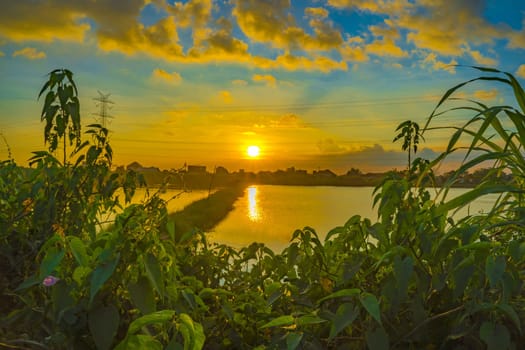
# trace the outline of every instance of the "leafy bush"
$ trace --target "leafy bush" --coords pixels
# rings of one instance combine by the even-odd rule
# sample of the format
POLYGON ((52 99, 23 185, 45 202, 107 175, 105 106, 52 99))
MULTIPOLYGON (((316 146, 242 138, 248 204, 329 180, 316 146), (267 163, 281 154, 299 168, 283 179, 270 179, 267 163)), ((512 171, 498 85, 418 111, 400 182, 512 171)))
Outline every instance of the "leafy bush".
MULTIPOLYGON (((289 246, 279 254, 257 242, 241 249, 206 242, 205 234, 181 232, 181 226, 169 219, 164 201, 155 194, 138 204, 128 204, 135 187, 143 184, 135 173, 115 173, 110 170, 111 154, 105 129, 97 125, 90 126, 91 142, 77 142, 69 162, 59 162, 51 152, 37 152, 32 160, 37 167, 27 172, 9 159, 0 165, 0 228, 3 299, 0 335, 5 346, 63 349, 73 348, 122 349, 271 349, 276 348, 299 349, 407 349, 432 348, 455 349, 516 349, 525 343, 522 326, 525 314, 523 283, 525 256, 523 195, 525 166, 522 147, 525 136, 525 94, 514 76, 492 69, 476 68, 488 74, 447 90, 422 131, 414 121, 399 125, 397 139, 405 137, 403 148, 409 152, 408 171, 388 174, 373 193, 379 216, 376 222, 356 216, 328 233, 323 242, 310 226, 294 232, 289 246), (519 108, 508 106, 489 107, 477 102, 459 109, 471 111, 475 115, 462 127, 454 128, 447 150, 434 161, 411 160, 411 149, 416 153, 419 140, 444 113, 453 113, 458 107, 440 111, 455 91, 480 79, 511 86, 519 108), (478 186, 451 200, 446 195, 460 176, 485 161, 493 161, 493 166, 478 186), (433 197, 434 169, 450 155, 462 151, 466 153, 465 161, 433 197), (491 211, 454 219, 450 214, 488 192, 501 194, 491 211), (110 226, 102 225, 101 218, 114 217, 110 226), (510 171, 511 178, 495 176, 510 171), (124 193, 124 201, 119 200, 118 193, 124 193)), ((43 91, 60 85, 60 77, 74 85, 69 71, 53 71, 43 91)), ((57 120, 57 115, 46 114, 45 120, 57 120)), ((65 134, 58 132, 56 146, 65 134)), ((60 106, 55 113, 67 110, 60 106)))

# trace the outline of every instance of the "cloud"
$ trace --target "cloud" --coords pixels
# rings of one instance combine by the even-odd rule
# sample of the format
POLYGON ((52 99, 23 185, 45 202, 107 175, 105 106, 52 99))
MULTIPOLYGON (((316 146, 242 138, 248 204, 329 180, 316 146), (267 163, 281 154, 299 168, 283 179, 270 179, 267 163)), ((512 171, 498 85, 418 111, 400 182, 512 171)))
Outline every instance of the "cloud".
POLYGON ((525 78, 525 64, 521 64, 523 65, 520 65, 516 71, 516 73, 515 73, 518 77, 525 78))
POLYGON ((359 62, 364 62, 369 60, 368 54, 366 53, 364 43, 363 45, 364 40, 360 37, 349 37, 341 47, 340 46, 339 52, 342 57, 344 61, 359 62))
POLYGON ((416 51, 422 51, 435 54, 436 68, 438 68, 445 59, 455 63, 457 57, 464 57, 482 65, 495 66, 499 62, 494 58, 485 56, 479 49, 493 46, 496 40, 509 40, 508 46, 514 48, 525 47, 525 35, 505 25, 494 25, 487 21, 483 15, 485 8, 485 0, 465 0, 459 1, 437 0, 428 0, 415 2, 406 0, 328 0, 328 5, 336 8, 370 13, 384 17, 384 22, 388 27, 396 29, 403 36, 385 35, 378 41, 377 25, 369 27, 370 32, 375 38, 373 42, 367 41, 366 54, 387 55, 398 57, 405 57, 406 53, 395 43, 401 40, 403 44, 410 44, 414 46, 416 51))
POLYGON ((1 57, 5 56, 4 52, 0 51, 0 57, 1 57))
POLYGON ((324 56, 319 56, 311 58, 303 56, 297 56, 290 54, 284 54, 279 56, 273 61, 269 61, 267 66, 261 63, 261 67, 273 68, 277 68, 281 67, 292 71, 297 70, 313 71, 316 70, 327 73, 334 70, 340 70, 347 71, 347 64, 343 61, 337 61, 324 56))
POLYGON ((456 60, 452 60, 448 63, 438 60, 437 55, 434 53, 430 53, 423 59, 422 63, 424 67, 425 66, 429 67, 433 70, 443 70, 447 71, 451 73, 455 73, 455 66, 457 65, 457 61, 456 60))
POLYGON ((409 55, 400 47, 395 43, 400 37, 398 30, 393 27, 393 23, 389 21, 385 21, 383 25, 379 25, 369 26, 370 31, 376 39, 371 43, 366 46, 366 53, 373 54, 379 56, 405 57, 409 55))
POLYGON ((230 104, 233 102, 233 98, 230 91, 225 90, 221 90, 223 91, 219 91, 218 96, 220 100, 221 101, 226 104, 230 104))
POLYGON ((250 59, 250 55, 248 52, 248 45, 241 40, 233 37, 232 32, 233 27, 231 23, 228 19, 221 17, 215 23, 217 28, 213 30, 209 29, 206 34, 202 36, 194 46, 188 50, 188 58, 195 61, 204 60, 202 61, 225 60, 235 61, 240 60, 246 61, 250 59))
POLYGON ((508 36, 509 39, 507 47, 511 49, 521 49, 525 48, 525 18, 522 23, 522 30, 509 33, 508 36))
POLYGON ((238 79, 237 79, 230 82, 234 85, 239 86, 244 86, 248 85, 248 82, 244 80, 238 79))
POLYGON ((379 12, 381 5, 384 5, 384 1, 368 0, 328 0, 328 5, 338 8, 355 8, 361 11, 379 12))
POLYGON ((31 60, 43 59, 47 57, 46 56, 45 52, 39 51, 35 48, 29 47, 27 47, 22 49, 18 50, 13 53, 13 57, 21 56, 31 60))
POLYGON ((170 62, 205 64, 219 62, 227 62, 260 69, 278 69, 328 72, 348 69, 347 63, 366 62, 372 56, 396 58, 409 57, 409 52, 435 54, 436 70, 440 63, 457 61, 460 57, 482 65, 495 66, 498 62, 494 45, 501 40, 507 41, 508 48, 525 48, 525 29, 518 31, 505 24, 494 25, 484 18, 485 1, 479 0, 450 1, 446 0, 332 0, 311 2, 327 6, 306 7, 301 19, 289 0, 262 1, 258 0, 232 0, 224 1, 202 0, 173 1, 155 0, 119 0, 75 1, 49 0, 31 2, 30 6, 24 1, 10 1, 3 5, 0 15, 0 38, 12 42, 32 42, 73 41, 79 43, 94 43, 102 52, 117 52, 127 55, 145 55, 170 62), (332 21, 340 16, 332 16, 330 12, 333 8, 340 10, 358 11, 360 15, 372 15, 383 19, 380 23, 361 29, 345 33, 340 26, 332 21), (141 22, 141 15, 146 6, 154 7, 159 19, 153 24, 141 22))
POLYGON ((457 91, 453 94, 454 98, 464 99, 475 100, 494 100, 499 96, 499 92, 495 89, 490 89, 492 90, 477 90, 469 92, 463 91, 457 91))
POLYGON ((473 92, 473 96, 477 99, 488 100, 493 100, 497 98, 499 94, 498 90, 494 89, 490 90, 477 90, 473 92))
POLYGON ((309 7, 305 8, 305 14, 312 17, 327 18, 329 14, 328 10, 324 9, 326 8, 318 7, 309 7))
MULTIPOLYGON (((320 16, 315 16, 309 21, 309 25, 313 30, 315 35, 308 34, 305 30, 297 25, 293 16, 290 11, 290 0, 277 0, 270 2, 255 0, 236 0, 233 13, 241 30, 251 41, 267 44, 269 47, 283 49, 287 52, 296 51, 321 50, 329 50, 336 49, 343 41, 341 33, 334 28, 332 22, 320 16)), ((306 12, 311 14, 312 10, 306 12)), ((319 10, 312 11, 319 13, 319 10)))
POLYGON ((99 47, 105 51, 119 51, 129 55, 133 55, 142 52, 156 58, 163 58, 169 60, 173 60, 182 55, 183 49, 179 42, 177 29, 173 17, 167 17, 160 20, 156 23, 148 27, 136 22, 130 23, 129 27, 122 31, 115 32, 102 29, 97 33, 99 47))
MULTIPOLYGON (((394 150, 386 150, 380 144, 375 144, 370 146, 363 146, 357 149, 347 150, 340 152, 329 152, 316 156, 320 159, 319 163, 329 165, 334 169, 349 169, 352 167, 356 167, 364 171, 387 171, 395 168, 402 170, 406 168, 407 164, 407 156, 406 152, 394 150)), ((428 148, 419 149, 416 157, 432 160, 437 157, 440 153, 428 148)))
POLYGON ((185 3, 181 2, 175 2, 171 5, 165 2, 161 3, 165 9, 176 17, 178 24, 182 27, 202 27, 206 25, 210 19, 213 6, 212 0, 191 0, 185 3))
POLYGON ((268 75, 255 74, 252 76, 252 80, 255 82, 263 82, 267 85, 266 86, 274 88, 276 87, 277 81, 275 77, 271 75, 267 74, 268 75))
POLYGON ((295 114, 292 113, 288 114, 282 115, 276 119, 273 119, 269 120, 268 124, 270 127, 279 128, 292 128, 294 129, 307 127, 306 126, 304 122, 301 117, 300 117, 295 114))
POLYGON ((470 50, 466 52, 474 59, 476 63, 481 65, 495 67, 493 66, 497 66, 498 62, 496 59, 491 58, 484 55, 479 51, 475 50, 470 50))
POLYGON ((159 81, 164 82, 171 84, 179 84, 183 80, 181 76, 178 72, 168 72, 160 68, 155 68, 152 73, 152 77, 155 81, 159 81))
POLYGON ((334 140, 330 138, 325 138, 327 139, 320 140, 317 144, 317 146, 321 153, 327 154, 328 153, 341 153, 347 151, 347 149, 341 146, 334 140))
POLYGON ((489 23, 481 16, 485 4, 477 0, 456 1, 452 2, 445 0, 424 1, 418 6, 406 6, 407 10, 393 20, 399 27, 409 31, 407 35, 407 41, 412 43, 418 48, 426 49, 443 56, 461 56, 469 51, 464 49, 470 44, 474 46, 481 45, 492 45, 495 39, 504 38, 506 31, 489 23))
POLYGON ((90 25, 82 21, 85 17, 85 15, 78 6, 63 6, 57 1, 42 1, 29 3, 22 1, 7 1, 2 4, 2 11, 0 11, 0 37, 4 37, 12 41, 19 42, 29 41, 50 42, 56 39, 79 42, 83 41, 86 34, 90 29, 90 25), (60 14, 50 18, 47 14, 60 14))

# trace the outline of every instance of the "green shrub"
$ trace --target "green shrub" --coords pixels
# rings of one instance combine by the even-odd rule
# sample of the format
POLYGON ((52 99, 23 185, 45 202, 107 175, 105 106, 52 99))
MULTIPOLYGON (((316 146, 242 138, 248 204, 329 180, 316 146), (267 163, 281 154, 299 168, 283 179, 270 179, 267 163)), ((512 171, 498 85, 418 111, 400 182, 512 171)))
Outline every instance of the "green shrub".
POLYGON ((525 257, 523 193, 524 187, 525 94, 514 76, 492 69, 476 68, 488 74, 447 90, 422 131, 413 121, 400 125, 398 138, 406 137, 403 148, 409 152, 408 171, 389 173, 373 193, 378 215, 376 222, 356 216, 329 232, 323 242, 312 227, 294 231, 290 245, 279 254, 258 243, 239 249, 207 242, 205 233, 186 234, 189 229, 169 219, 164 201, 154 194, 139 204, 126 204, 136 186, 143 184, 133 173, 115 173, 110 170, 111 150, 107 142, 107 130, 93 124, 88 133, 96 137, 89 143, 78 142, 71 157, 74 162, 59 162, 51 152, 35 153, 36 168, 26 172, 11 161, 0 163, 0 199, 4 210, 0 211, 1 257, 3 302, 0 334, 3 345, 40 348, 155 349, 275 349, 365 349, 516 349, 525 343, 522 326, 525 314, 523 283, 525 257), (433 129, 441 114, 457 111, 458 107, 440 111, 456 90, 482 79, 511 86, 518 105, 489 107, 477 102, 458 109, 472 111, 473 117, 462 127, 454 127, 447 150, 433 161, 410 158, 421 136, 433 129), (461 175, 487 160, 494 163, 480 184, 457 198, 448 199, 448 190, 461 175), (435 184, 433 170, 453 153, 465 151, 465 160, 435 196, 429 195, 435 184), (500 198, 489 212, 452 219, 453 211, 488 193, 500 193, 500 198), (115 216, 111 226, 101 225, 100 217, 115 216), (119 188, 126 196, 123 202, 115 196, 119 188), (494 176, 507 171, 510 177, 494 176))

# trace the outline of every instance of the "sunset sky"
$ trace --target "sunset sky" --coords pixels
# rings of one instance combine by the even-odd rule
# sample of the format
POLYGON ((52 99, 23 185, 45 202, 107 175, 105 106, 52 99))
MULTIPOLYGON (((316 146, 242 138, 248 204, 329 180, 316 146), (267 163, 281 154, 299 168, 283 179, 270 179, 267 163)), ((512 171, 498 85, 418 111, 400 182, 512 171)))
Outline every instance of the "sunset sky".
MULTIPOLYGON (((405 167, 406 157, 392 141, 396 126, 407 118, 423 124, 442 94, 449 88, 480 73, 457 65, 474 65, 494 67, 515 74, 522 82, 525 77, 525 2, 521 0, 295 0, 196 0, 182 1, 146 0, 19 0, 3 2, 0 17, 0 131, 7 141, 18 164, 26 165, 32 151, 45 149, 40 111, 43 102, 37 95, 49 72, 57 67, 73 70, 79 92, 83 124, 93 123, 99 110, 94 99, 100 90, 113 101, 110 124, 115 165, 127 165, 133 161, 163 169, 178 168, 185 163, 255 171, 292 167, 307 169, 330 168, 341 174, 354 166, 368 172, 405 167), (252 145, 259 146, 260 154, 254 158, 247 157, 247 148, 252 145)), ((511 92, 496 85, 476 84, 459 96, 479 99, 487 103, 513 103, 511 92)), ((419 155, 431 159, 446 146, 446 135, 428 133, 419 155)), ((441 120, 443 124, 460 124, 463 116, 450 114, 441 120)), ((6 144, 0 139, 0 160, 8 157, 6 144)))

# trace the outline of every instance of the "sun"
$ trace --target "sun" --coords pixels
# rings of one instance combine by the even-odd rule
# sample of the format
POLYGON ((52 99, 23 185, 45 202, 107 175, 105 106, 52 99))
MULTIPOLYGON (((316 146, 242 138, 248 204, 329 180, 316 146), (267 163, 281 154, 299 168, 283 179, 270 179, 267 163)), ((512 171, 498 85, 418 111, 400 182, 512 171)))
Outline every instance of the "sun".
POLYGON ((260 149, 259 147, 255 145, 252 145, 247 148, 247 153, 249 157, 254 158, 258 157, 260 153, 260 149))

